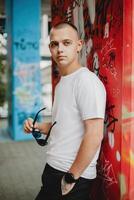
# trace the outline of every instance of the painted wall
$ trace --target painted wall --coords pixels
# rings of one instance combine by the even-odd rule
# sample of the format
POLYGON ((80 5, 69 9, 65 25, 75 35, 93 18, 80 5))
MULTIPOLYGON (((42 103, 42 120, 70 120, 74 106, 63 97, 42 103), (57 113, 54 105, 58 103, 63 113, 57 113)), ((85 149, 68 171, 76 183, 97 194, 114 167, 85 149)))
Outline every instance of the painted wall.
POLYGON ((122 80, 123 78, 122 85, 123 90, 122 99, 122 138, 121 144, 122 148, 121 149, 122 153, 121 172, 121 199, 126 200, 133 200, 134 198, 134 141, 134 89, 134 38, 134 1, 129 1, 125 0, 127 1, 124 1, 123 11, 124 9, 123 16, 123 65, 122 80))
POLYGON ((41 8, 40 1, 32 0, 26 1, 28 0, 6 0, 7 27, 8 37, 8 57, 10 72, 10 91, 12 91, 10 98, 10 132, 13 139, 18 140, 29 139, 33 137, 30 135, 25 135, 23 131, 23 123, 26 118, 30 116, 33 117, 37 111, 41 108, 41 95, 40 72, 40 58, 39 51, 40 29, 40 17, 41 13, 40 12, 41 8))
MULTIPOLYGON (((134 69, 132 69, 132 43, 134 45, 132 38, 132 19, 133 14, 132 7, 134 12, 134 5, 131 1, 113 0, 64 0, 52 0, 52 23, 55 24, 60 21, 70 21, 76 25, 79 31, 81 37, 84 41, 84 46, 80 56, 83 65, 87 66, 92 71, 103 81, 107 91, 107 101, 105 121, 105 125, 104 138, 98 168, 98 176, 92 195, 92 200, 121 200, 134 200, 134 177, 134 173, 133 169, 134 165, 134 150, 132 130, 134 130, 134 103, 132 103, 134 99, 134 92, 133 88, 134 80, 134 69)), ((53 90, 58 81, 60 76, 55 63, 53 63, 53 90)))

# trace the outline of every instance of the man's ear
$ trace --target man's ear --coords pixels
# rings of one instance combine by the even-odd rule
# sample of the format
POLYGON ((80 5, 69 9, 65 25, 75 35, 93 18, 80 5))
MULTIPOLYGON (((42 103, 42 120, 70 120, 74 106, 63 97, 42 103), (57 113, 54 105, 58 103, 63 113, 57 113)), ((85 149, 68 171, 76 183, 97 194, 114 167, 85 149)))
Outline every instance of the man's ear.
POLYGON ((78 42, 77 53, 79 53, 81 51, 84 41, 81 39, 79 39, 78 42))

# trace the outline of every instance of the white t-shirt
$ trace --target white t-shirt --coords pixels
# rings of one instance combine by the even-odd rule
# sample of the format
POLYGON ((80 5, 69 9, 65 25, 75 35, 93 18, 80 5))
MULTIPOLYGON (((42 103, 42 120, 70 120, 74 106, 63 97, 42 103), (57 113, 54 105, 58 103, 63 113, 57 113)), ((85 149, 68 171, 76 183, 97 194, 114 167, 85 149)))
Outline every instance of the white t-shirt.
MULTIPOLYGON (((52 112, 52 122, 57 121, 56 125, 52 129, 50 136, 50 140, 47 151, 47 163, 54 168, 63 171, 68 171, 73 163, 75 159, 81 143, 84 135, 84 125, 83 120, 95 118, 104 118, 105 114, 106 92, 103 84, 96 75, 85 67, 82 67, 70 74, 65 76, 62 76, 60 81, 57 85, 55 90, 55 94, 53 107, 52 112)), ((99 147, 93 159, 89 165, 81 176, 85 178, 92 179, 96 177, 96 162, 98 158, 100 147, 99 147)))

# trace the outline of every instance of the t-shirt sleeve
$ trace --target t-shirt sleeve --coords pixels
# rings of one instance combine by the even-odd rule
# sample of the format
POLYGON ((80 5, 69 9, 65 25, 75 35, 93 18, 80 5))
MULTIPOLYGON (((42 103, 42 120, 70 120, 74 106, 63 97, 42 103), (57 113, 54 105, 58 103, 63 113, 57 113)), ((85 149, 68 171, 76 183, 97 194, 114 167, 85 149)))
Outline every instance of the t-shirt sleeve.
POLYGON ((77 86, 76 100, 77 104, 81 117, 83 120, 97 118, 104 118, 105 116, 106 98, 106 93, 105 88, 103 84, 98 78, 99 77, 94 77, 90 79, 89 77, 86 77, 82 80, 80 80, 77 86))

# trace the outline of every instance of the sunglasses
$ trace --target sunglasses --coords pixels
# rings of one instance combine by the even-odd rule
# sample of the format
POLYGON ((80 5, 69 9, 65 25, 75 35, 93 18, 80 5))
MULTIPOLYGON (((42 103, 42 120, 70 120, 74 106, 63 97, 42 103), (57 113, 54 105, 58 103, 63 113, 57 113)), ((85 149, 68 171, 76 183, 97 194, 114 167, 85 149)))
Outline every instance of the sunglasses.
POLYGON ((32 134, 36 141, 40 146, 44 146, 48 144, 48 139, 50 135, 52 127, 56 124, 56 121, 52 124, 45 139, 39 139, 43 133, 42 133, 34 128, 34 126, 37 121, 38 116, 40 112, 46 109, 46 107, 43 108, 36 113, 38 114, 36 114, 34 119, 33 124, 32 134))

